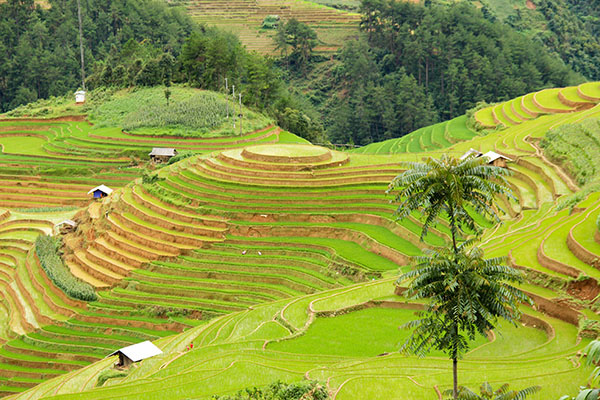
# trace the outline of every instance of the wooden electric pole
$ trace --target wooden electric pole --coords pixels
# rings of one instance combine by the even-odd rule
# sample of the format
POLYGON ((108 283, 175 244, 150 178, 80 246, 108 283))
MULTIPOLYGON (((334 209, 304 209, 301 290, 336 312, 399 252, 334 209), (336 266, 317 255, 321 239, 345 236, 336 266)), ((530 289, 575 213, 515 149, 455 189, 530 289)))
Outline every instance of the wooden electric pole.
POLYGON ((86 90, 85 85, 85 78, 84 55, 83 41, 82 24, 82 20, 80 0, 77 0, 78 19, 79 23, 79 38, 80 46, 81 66, 81 70, 82 88, 84 92, 86 90))
POLYGON ((228 94, 228 79, 226 78, 225 77, 226 94, 226 99, 227 117, 227 121, 229 118, 229 109, 228 105, 229 101, 228 94))

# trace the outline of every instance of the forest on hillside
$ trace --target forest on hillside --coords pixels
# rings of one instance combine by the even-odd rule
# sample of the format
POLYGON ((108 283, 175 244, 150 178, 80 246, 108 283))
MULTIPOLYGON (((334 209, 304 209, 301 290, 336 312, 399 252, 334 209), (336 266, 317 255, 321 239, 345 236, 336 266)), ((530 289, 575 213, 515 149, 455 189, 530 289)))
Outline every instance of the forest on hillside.
MULTIPOLYGON (((159 0, 91 0, 82 3, 88 88, 152 86, 178 83, 211 90, 224 90, 226 78, 243 95, 243 103, 275 118, 279 125, 314 142, 350 143, 360 145, 401 136, 423 126, 461 115, 481 101, 497 102, 543 88, 578 84, 596 73, 589 68, 566 64, 555 51, 517 31, 515 27, 495 21, 484 8, 478 9, 468 2, 453 4, 431 1, 418 4, 388 0, 362 0, 360 30, 331 60, 312 53, 319 38, 311 28, 294 20, 281 22, 274 35, 280 55, 274 58, 248 52, 234 34, 196 24, 179 7, 171 7, 159 0)), ((42 8, 30 0, 10 0, 0 5, 0 51, 7 56, 0 60, 0 113, 37 99, 71 93, 80 86, 80 74, 76 2, 49 0, 49 8, 42 8)), ((580 12, 597 12, 593 7, 580 5, 580 12)), ((582 58, 595 56, 592 47, 582 58)), ((582 28, 582 39, 589 31, 582 28)))
MULTIPOLYGON (((0 52, 3 56, 0 60, 0 113, 19 105, 50 96, 60 96, 76 90, 81 85, 77 9, 77 1, 49 0, 49 8, 43 8, 32 0, 8 0, 0 5, 0 52)), ((107 1, 89 0, 82 3, 83 28, 86 68, 89 72, 96 62, 102 62, 130 40, 152 44, 150 51, 166 51, 177 55, 184 41, 192 32, 194 25, 183 10, 168 7, 164 2, 148 0, 111 0, 107 1)))
POLYGON ((502 21, 533 40, 542 44, 550 51, 558 55, 568 66, 592 80, 600 80, 600 3, 596 1, 566 0, 534 0, 528 3, 522 2, 520 6, 506 1, 486 0, 483 11, 485 16, 493 22, 497 20, 502 21), (494 15, 493 8, 504 2, 504 8, 510 10, 507 15, 494 15))
POLYGON ((423 5, 389 0, 363 0, 361 4, 361 36, 347 44, 341 52, 339 64, 329 72, 333 82, 328 90, 344 93, 344 96, 330 96, 315 90, 314 96, 322 99, 320 107, 325 117, 330 138, 337 142, 351 142, 362 145, 400 136, 440 120, 447 120, 463 114, 479 101, 494 102, 506 100, 541 88, 571 85, 583 81, 584 77, 574 72, 557 56, 546 50, 542 45, 531 40, 505 25, 488 21, 482 12, 468 3, 423 5))

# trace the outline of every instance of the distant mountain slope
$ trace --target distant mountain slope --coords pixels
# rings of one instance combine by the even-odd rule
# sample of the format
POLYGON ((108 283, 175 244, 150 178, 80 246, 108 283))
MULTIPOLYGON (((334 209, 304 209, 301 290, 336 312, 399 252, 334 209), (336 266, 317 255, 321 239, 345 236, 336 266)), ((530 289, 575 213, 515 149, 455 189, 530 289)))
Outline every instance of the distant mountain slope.
POLYGON ((239 0, 235 1, 217 0, 186 0, 180 3, 186 7, 194 20, 210 25, 214 25, 239 35, 242 42, 249 50, 255 50, 259 52, 269 54, 275 52, 275 46, 272 37, 275 33, 275 29, 261 29, 262 21, 269 15, 276 15, 283 20, 294 18, 309 25, 317 32, 320 42, 315 51, 330 53, 341 47, 348 36, 357 34, 360 17, 356 12, 345 10, 340 10, 314 2, 298 0, 239 0))
POLYGON ((508 24, 532 38, 541 41, 547 48, 560 56, 573 70, 582 74, 589 79, 600 80, 600 39, 598 34, 600 30, 600 4, 596 1, 564 0, 471 0, 475 4, 483 6, 485 14, 490 18, 495 18, 508 24))

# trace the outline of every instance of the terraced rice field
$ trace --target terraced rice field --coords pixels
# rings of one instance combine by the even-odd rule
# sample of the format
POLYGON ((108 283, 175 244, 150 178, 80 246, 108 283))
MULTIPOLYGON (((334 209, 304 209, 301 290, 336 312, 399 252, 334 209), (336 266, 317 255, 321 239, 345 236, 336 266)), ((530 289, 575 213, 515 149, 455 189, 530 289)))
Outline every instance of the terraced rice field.
POLYGON ((375 143, 350 151, 357 154, 373 154, 377 155, 411 153, 423 153, 425 152, 429 154, 445 152, 447 148, 458 142, 469 140, 478 135, 466 126, 466 116, 461 116, 449 121, 444 122, 427 127, 419 129, 403 137, 375 143))
POLYGON ((142 174, 142 163, 148 159, 148 154, 153 147, 176 147, 181 151, 192 151, 200 153, 226 148, 242 147, 250 143, 273 143, 279 140, 280 130, 273 125, 241 136, 203 139, 172 137, 153 137, 129 134, 117 128, 107 128, 95 129, 84 121, 20 120, 0 120, 0 189, 0 207, 35 208, 50 206, 83 206, 89 203, 88 190, 102 183, 114 189, 125 185, 142 174))
POLYGON ((276 30, 260 29, 264 18, 269 15, 277 15, 284 21, 294 18, 311 26, 317 33, 320 42, 315 51, 329 54, 334 52, 342 46, 346 38, 357 33, 360 14, 339 10, 308 1, 296 0, 277 1, 269 0, 240 0, 234 1, 214 0, 188 0, 183 3, 193 18, 199 22, 218 26, 223 29, 236 33, 248 50, 254 50, 264 54, 271 54, 276 50, 272 37, 276 30))
MULTIPOLYGON (((600 292, 600 239, 595 222, 600 214, 600 193, 592 192, 575 200, 573 210, 556 206, 582 189, 557 165, 552 164, 538 147, 538 140, 551 128, 600 116, 600 106, 583 96, 593 97, 594 84, 527 95, 491 108, 511 124, 481 137, 466 127, 466 117, 427 127, 404 138, 345 153, 300 143, 291 136, 271 127, 239 138, 198 140, 132 136, 113 128, 93 129, 83 122, 12 123, 24 132, 36 132, 38 147, 20 154, 23 160, 37 160, 36 156, 66 159, 65 148, 76 150, 82 159, 103 159, 111 151, 119 161, 119 148, 142 154, 155 143, 173 143, 201 154, 155 171, 155 179, 127 183, 107 198, 83 208, 50 212, 0 211, 0 290, 3 301, 0 306, 0 376, 6 379, 2 392, 19 399, 190 398, 209 399, 214 394, 231 394, 247 387, 266 385, 278 379, 290 382, 308 378, 324 382, 335 400, 393 398, 400 392, 413 399, 433 399, 451 386, 451 362, 440 352, 419 360, 396 353, 409 332, 396 329, 422 306, 398 295, 394 283, 397 274, 409 268, 411 257, 448 241, 448 226, 442 222, 420 243, 420 215, 396 222, 385 188, 402 167, 401 162, 446 152, 458 157, 471 148, 484 152, 494 150, 512 159, 510 183, 516 199, 497 199, 505 212, 502 225, 479 220, 486 230, 481 243, 488 256, 509 256, 509 263, 525 271, 528 282, 521 287, 535 300, 535 308, 523 307, 524 317, 517 327, 502 324, 492 335, 476 338, 468 355, 459 364, 459 382, 475 389, 482 381, 509 382, 514 388, 540 384, 544 390, 532 399, 557 398, 564 394, 575 394, 591 370, 582 366, 581 351, 595 333, 583 329, 585 320, 600 320, 591 303, 600 292), (48 279, 30 247, 37 234, 51 231, 57 221, 70 217, 80 222, 75 232, 64 235, 66 264, 75 275, 95 287, 99 300, 87 303, 70 299, 48 279), (95 388, 98 377, 114 363, 115 358, 101 359, 117 348, 146 339, 153 340, 165 354, 141 362, 124 377, 110 379, 102 388, 95 388), (587 104, 565 112, 548 113, 543 111, 556 106, 554 97, 587 104), (191 341, 195 350, 185 350, 191 341)), ((6 149, 15 149, 14 143, 6 142, 6 149)))
MULTIPOLYGON (((28 394, 36 398, 45 393, 50 399, 125 398, 151 398, 168 392, 171 398, 187 397, 208 398, 214 393, 232 393, 249 386, 268 384, 277 378, 292 381, 308 378, 323 381, 337 399, 392 398, 400 390, 413 398, 436 398, 437 390, 446 390, 451 379, 451 363, 440 353, 423 359, 402 357, 395 351, 408 333, 397 329, 398 324, 413 319, 416 306, 403 303, 403 299, 393 294, 393 280, 387 279, 373 283, 332 290, 291 300, 273 302, 219 318, 176 337, 157 341, 165 354, 143 362, 126 377, 114 379, 110 386, 90 392, 90 381, 109 366, 111 360, 95 364, 83 372, 72 372, 60 381, 52 380, 39 386, 28 394), (194 351, 184 351, 185 346, 193 340, 194 351), (368 302, 374 298, 386 298, 384 301, 368 302), (339 311, 355 308, 350 314, 339 311)), ((588 340, 577 341, 575 326, 532 310, 525 310, 524 326, 516 327, 501 325, 502 335, 496 335, 490 340, 479 338, 471 352, 460 363, 463 383, 473 386, 484 380, 508 381, 519 386, 538 384, 544 385, 544 398, 553 398, 577 386, 587 376, 588 370, 580 367, 577 360, 566 356, 583 348, 588 340), (546 385, 549 378, 573 383, 565 385, 546 385)))
MULTIPOLYGON (((37 235, 56 232, 54 225, 74 215, 78 208, 90 204, 89 189, 103 183, 116 190, 142 175, 151 147, 175 146, 182 151, 204 153, 218 149, 242 147, 250 143, 278 142, 280 130, 272 126, 240 136, 203 139, 133 135, 116 128, 95 129, 79 117, 68 117, 57 120, 0 120, 0 206, 27 212, 3 211, 0 226, 0 275, 6 284, 0 290, 2 299, 0 366, 1 394, 20 392, 47 379, 84 366, 100 359, 117 348, 147 339, 154 340, 198 324, 203 311, 218 314, 235 311, 254 303, 313 290, 330 287, 333 281, 327 277, 323 282, 311 275, 293 280, 279 275, 280 282, 264 285, 252 284, 252 278, 242 278, 237 286, 224 283, 227 287, 199 291, 190 289, 183 298, 166 298, 162 303, 140 298, 139 293, 153 298, 168 287, 167 280, 175 281, 168 290, 182 290, 182 285, 192 287, 201 282, 195 273, 187 282, 182 282, 180 269, 168 276, 161 272, 130 275, 134 269, 152 260, 176 257, 182 250, 191 251, 202 241, 221 240, 225 225, 221 218, 201 217, 179 211, 167 218, 156 213, 157 205, 141 203, 141 196, 129 191, 124 197, 124 204, 136 204, 141 208, 110 219, 121 231, 102 238, 85 252, 78 251, 68 256, 69 265, 76 276, 89 282, 99 290, 107 289, 119 283, 123 286, 101 294, 98 302, 86 303, 69 298, 48 279, 31 247, 37 235), (141 223, 136 213, 149 218, 158 215, 174 228, 172 235, 164 234, 166 238, 180 243, 161 247, 159 237, 146 245, 131 239, 133 230, 137 236, 152 232, 156 225, 141 223), (247 298, 231 301, 238 294, 246 294, 247 298), (165 321, 167 313, 177 315, 165 321), (133 290, 126 284, 137 286, 139 290, 133 290), (307 283, 302 280, 313 280, 320 283, 307 283), (261 297, 253 291, 266 292, 261 297)), ((302 141, 286 132, 284 136, 289 141, 302 141)), ((100 203, 94 203, 91 210, 96 210, 100 203)))
POLYGON ((596 82, 582 84, 576 87, 547 89, 496 105, 481 109, 475 113, 474 117, 476 122, 483 128, 494 128, 498 126, 508 127, 520 124, 525 121, 546 114, 571 113, 591 108, 600 102, 600 83, 596 82))

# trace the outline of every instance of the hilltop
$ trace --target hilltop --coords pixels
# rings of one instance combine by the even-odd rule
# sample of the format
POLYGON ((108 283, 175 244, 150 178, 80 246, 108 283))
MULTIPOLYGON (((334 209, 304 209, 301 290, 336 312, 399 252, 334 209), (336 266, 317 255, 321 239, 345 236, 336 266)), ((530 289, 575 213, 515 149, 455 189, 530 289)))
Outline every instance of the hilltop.
MULTIPOLYGON (((497 151, 512 159, 510 183, 517 200, 500 199, 507 213, 501 226, 477 220, 486 231, 482 243, 488 256, 509 256, 510 263, 525 271, 529 282, 521 287, 537 302, 534 309, 524 307, 523 327, 502 326, 494 336, 479 338, 463 362, 463 383, 473 387, 485 380, 508 382, 516 386, 542 384, 541 400, 575 392, 590 371, 580 367, 577 353, 598 333, 594 299, 600 291, 595 259, 600 250, 596 241, 600 199, 590 183, 574 179, 572 170, 561 168, 576 153, 570 150, 562 160, 537 140, 553 134, 569 144, 569 132, 599 119, 600 83, 532 93, 417 132, 390 144, 375 144, 350 153, 314 146, 271 125, 242 136, 206 137, 163 136, 129 132, 107 126, 96 128, 83 121, 5 120, 0 141, 6 150, 15 131, 44 136, 49 141, 38 150, 55 152, 57 137, 68 143, 86 145, 81 160, 89 164, 91 147, 100 152, 108 142, 113 153, 120 148, 150 147, 174 143, 198 153, 160 168, 140 163, 113 195, 92 204, 82 195, 77 210, 48 208, 5 212, 0 232, 11 257, 6 257, 4 297, 10 306, 1 355, 0 373, 6 378, 6 395, 40 383, 17 398, 149 398, 168 389, 171 398, 189 397, 208 398, 281 379, 291 382, 307 378, 321 380, 338 399, 372 398, 402 391, 416 398, 428 398, 448 387, 451 368, 441 353, 419 360, 394 353, 408 333, 396 329, 420 307, 396 293, 393 283, 399 271, 408 269, 410 257, 448 242, 448 227, 443 223, 431 231, 424 243, 419 242, 420 215, 396 222, 385 190, 404 162, 443 152, 458 156, 471 148, 497 151), (49 233, 55 223, 68 216, 80 224, 73 232, 62 235, 64 262, 69 271, 80 279, 74 288, 92 287, 97 297, 94 301, 77 300, 64 293, 45 273, 49 259, 41 246, 32 244, 39 232, 49 233), (112 377, 102 388, 94 388, 99 377, 108 375, 113 359, 99 360, 117 348, 145 339, 153 340, 165 354, 142 362, 125 376, 112 377), (553 375, 554 385, 547 385, 547 376, 553 375), (15 278, 16 289, 7 283, 15 278), (185 349, 193 341, 194 351, 185 349)), ((75 190, 74 183, 55 185, 50 193, 34 175, 29 186, 12 185, 20 200, 4 200, 8 207, 46 189, 33 203, 51 202, 75 190)), ((18 154, 21 164, 43 161, 37 154, 18 154)), ((592 159, 600 149, 591 141, 584 156, 592 159)), ((99 122, 101 113, 89 112, 99 122)), ((108 110, 111 101, 101 103, 108 110)))

